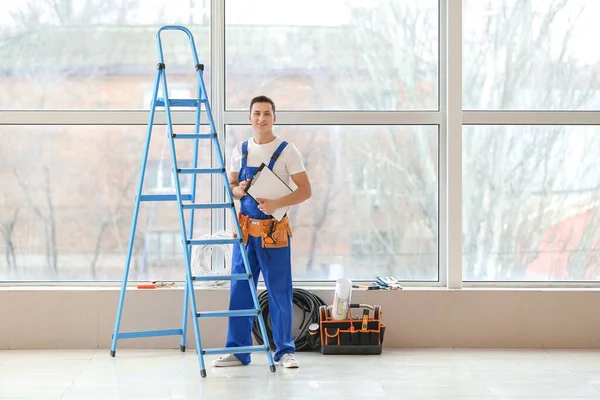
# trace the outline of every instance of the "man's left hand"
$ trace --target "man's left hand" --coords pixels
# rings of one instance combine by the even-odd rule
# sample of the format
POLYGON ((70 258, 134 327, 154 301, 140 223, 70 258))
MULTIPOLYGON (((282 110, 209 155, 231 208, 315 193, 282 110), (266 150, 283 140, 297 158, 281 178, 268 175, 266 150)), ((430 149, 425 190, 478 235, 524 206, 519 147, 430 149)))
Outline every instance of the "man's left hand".
POLYGON ((272 215, 272 213, 276 211, 279 207, 276 200, 272 200, 260 198, 255 199, 259 202, 258 209, 267 215, 272 215))

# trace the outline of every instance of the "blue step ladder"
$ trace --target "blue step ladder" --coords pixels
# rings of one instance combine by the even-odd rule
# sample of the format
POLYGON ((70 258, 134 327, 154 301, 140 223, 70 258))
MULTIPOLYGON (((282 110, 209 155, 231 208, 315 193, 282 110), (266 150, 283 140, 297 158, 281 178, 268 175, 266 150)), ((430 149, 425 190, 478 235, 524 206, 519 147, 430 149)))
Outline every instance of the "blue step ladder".
POLYGON ((146 139, 135 203, 128 247, 110 353, 114 358, 118 339, 138 338, 160 336, 181 336, 180 351, 184 352, 186 347, 186 331, 189 305, 193 326, 201 376, 206 377, 204 355, 211 354, 266 352, 272 373, 276 370, 259 302, 239 224, 234 223, 237 236, 231 239, 193 239, 194 210, 203 209, 230 209, 233 221, 237 221, 235 206, 225 167, 224 160, 213 119, 203 76, 204 66, 199 62, 192 33, 185 27, 168 25, 160 28, 156 35, 159 60, 153 94, 146 139), (119 332, 131 260, 140 202, 172 201, 177 203, 186 271, 182 324, 182 328, 133 332, 119 332), (169 99, 164 59, 160 34, 166 30, 182 31, 188 35, 198 80, 197 99, 169 99), (143 184, 151 138, 152 128, 157 107, 164 108, 175 186, 175 194, 142 194, 143 184), (202 345, 198 318, 237 317, 239 316, 254 316, 258 318, 261 334, 265 345, 206 349, 202 345), (194 290, 194 281, 222 281, 247 280, 253 299, 254 308, 245 310, 198 312, 194 290), (244 263, 246 273, 240 274, 205 276, 193 276, 191 266, 191 251, 193 245, 211 245, 213 244, 230 244, 239 246, 244 263), (228 202, 223 203, 196 204, 196 178, 197 174, 221 174, 228 202), (171 116, 171 107, 195 107, 195 133, 174 133, 171 116), (175 140, 194 140, 193 168, 178 168, 175 147, 175 140), (198 146, 200 140, 211 140, 218 160, 217 168, 198 168, 198 146), (192 174, 191 193, 182 194, 179 178, 183 174, 192 174), (200 120, 203 104, 210 127, 210 134, 200 134, 200 120), (189 210, 190 215, 186 233, 184 210, 189 210), (157 97, 161 84, 163 97, 157 97))

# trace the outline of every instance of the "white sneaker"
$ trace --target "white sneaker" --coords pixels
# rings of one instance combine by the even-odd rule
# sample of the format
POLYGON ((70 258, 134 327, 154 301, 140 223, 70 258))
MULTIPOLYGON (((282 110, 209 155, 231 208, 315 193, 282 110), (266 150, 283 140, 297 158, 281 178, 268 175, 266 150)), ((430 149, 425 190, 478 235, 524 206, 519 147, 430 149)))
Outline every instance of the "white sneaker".
POLYGON ((215 367, 226 367, 241 366, 244 364, 233 354, 229 354, 222 356, 215 360, 213 360, 212 365, 215 367))
POLYGON ((278 360, 279 364, 283 366, 285 368, 298 368, 299 366, 299 362, 295 359, 293 354, 285 354, 278 360))

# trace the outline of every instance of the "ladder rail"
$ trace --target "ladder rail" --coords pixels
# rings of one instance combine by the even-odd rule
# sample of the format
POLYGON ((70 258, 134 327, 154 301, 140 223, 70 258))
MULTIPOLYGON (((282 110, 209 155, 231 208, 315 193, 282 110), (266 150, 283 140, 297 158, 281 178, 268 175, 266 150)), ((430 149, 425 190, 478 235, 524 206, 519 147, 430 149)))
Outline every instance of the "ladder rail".
POLYGON ((149 151, 151 140, 152 129, 155 116, 155 109, 154 104, 157 97, 159 86, 159 80, 160 70, 157 73, 153 90, 152 106, 149 114, 146 139, 144 146, 144 154, 142 158, 138 180, 137 191, 131 225, 130 232, 130 236, 127 250, 119 299, 117 313, 115 319, 115 324, 112 337, 111 350, 111 356, 115 354, 116 348, 122 316, 122 312, 131 263, 131 259, 133 251, 135 235, 138 219, 142 193, 145 174, 147 163, 147 156, 149 151))
MULTIPOLYGON (((185 239, 186 233, 185 214, 182 206, 181 189, 178 170, 176 148, 173 136, 173 131, 172 120, 168 98, 168 89, 166 75, 163 70, 161 76, 165 101, 165 114, 171 154, 172 170, 177 200, 177 207, 179 219, 182 242, 182 247, 185 259, 186 269, 186 288, 183 290, 188 292, 186 297, 184 292, 184 299, 187 298, 186 304, 190 305, 192 315, 197 315, 197 306, 193 286, 191 266, 191 254, 190 247, 185 239)), ((196 343, 202 348, 202 342, 198 324, 196 320, 193 326, 196 343)), ((199 350, 198 357, 201 371, 205 371, 204 360, 199 350)), ((184 304, 185 314, 184 319, 187 321, 188 308, 184 304)), ((195 188, 193 188, 191 194, 193 199, 195 195, 195 188)), ((183 332, 182 337, 182 343, 184 334, 183 332)))
MULTIPOLYGON (((168 25, 162 27, 157 31, 156 36, 157 48, 160 65, 164 65, 164 56, 161 35, 163 31, 179 31, 183 32, 187 35, 193 57, 194 65, 199 66, 199 60, 196 49, 195 41, 190 30, 182 26, 168 25)), ((165 110, 169 132, 170 141, 173 142, 172 136, 173 134, 167 86, 166 85, 166 73, 163 73, 164 102, 165 110)), ((188 307, 190 294, 186 288, 184 291, 184 303, 182 313, 182 328, 185 333, 187 329, 188 307)), ((200 132, 201 101, 196 106, 195 132, 200 132)), ((195 211, 191 208, 188 227, 189 229, 189 238, 193 237, 195 211)), ((192 177, 191 186, 192 190, 191 197, 191 202, 195 204, 197 176, 194 174, 192 177)), ((198 139, 194 139, 193 164, 193 168, 197 168, 198 158, 198 139)), ((192 247, 183 241, 186 265, 191 258, 192 247)), ((180 346, 180 350, 184 352, 186 345, 186 337, 184 333, 181 339, 180 346)), ((180 186, 177 172, 173 170, 176 186, 180 186)), ((202 68, 196 68, 199 82, 202 81, 201 72, 202 68)), ((181 204, 180 188, 177 191, 177 202, 181 204)), ((203 97, 198 93, 198 99, 203 97)), ((174 169, 176 168, 176 163, 173 163, 174 169)), ((198 85, 198 92, 200 91, 200 85, 198 85)))
MULTIPOLYGON (((184 291, 184 300, 182 320, 182 327, 184 333, 187 329, 188 314, 189 295, 186 282, 186 288, 184 291)), ((195 117, 195 128, 194 132, 200 133, 202 111, 201 106, 202 102, 198 102, 196 106, 195 117)), ((199 138, 195 138, 194 142, 192 168, 197 169, 198 167, 199 138)), ((197 174, 193 174, 191 181, 191 203, 195 204, 196 202, 197 174)), ((194 226, 195 209, 190 209, 189 224, 189 229, 188 238, 193 238, 194 226)), ((203 82, 202 69, 197 67, 196 72, 198 81, 197 90, 197 98, 200 99, 202 95, 201 91, 200 82, 203 82)), ((189 35, 195 64, 198 65, 198 59, 197 54, 191 33, 189 35)), ((188 259, 191 260, 192 248, 192 244, 186 244, 185 249, 188 259)), ((180 350, 184 351, 186 346, 186 336, 185 334, 181 336, 180 350)), ((173 142, 173 136, 169 139, 173 142)), ((167 97, 164 102, 168 102, 167 97)), ((193 282, 191 286, 193 290, 193 282)), ((211 133, 213 130, 211 127, 211 133)))
MULTIPOLYGON (((229 184, 229 179, 225 170, 221 174, 225 184, 226 202, 234 203, 234 200, 231 188, 229 184)), ((218 145, 214 146, 218 164, 225 166, 225 162, 222 150, 220 144, 221 142, 217 141, 218 145)), ((235 209, 231 209, 232 222, 236 231, 237 237, 242 237, 242 233, 239 224, 235 223, 237 220, 237 216, 235 212, 235 209)), ((209 102, 206 102, 207 118, 211 127, 211 132, 216 132, 213 127, 215 126, 214 120, 212 116, 211 106, 210 106, 209 102)), ((204 81, 200 80, 199 84, 200 84, 199 90, 206 93, 206 87, 204 81)), ((250 270, 245 272, 250 273, 250 270)))

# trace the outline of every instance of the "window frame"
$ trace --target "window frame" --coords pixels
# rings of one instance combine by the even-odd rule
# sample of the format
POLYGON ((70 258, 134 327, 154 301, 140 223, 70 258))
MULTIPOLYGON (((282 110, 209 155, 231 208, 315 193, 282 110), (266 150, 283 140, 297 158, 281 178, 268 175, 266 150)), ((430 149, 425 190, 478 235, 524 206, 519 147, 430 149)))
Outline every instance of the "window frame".
MULTIPOLYGON (((452 289, 490 287, 505 288, 511 287, 526 288, 600 288, 600 282, 462 282, 462 125, 600 125, 600 111, 512 111, 462 110, 462 26, 463 0, 438 0, 439 26, 438 111, 334 111, 322 112, 316 111, 278 112, 278 124, 313 125, 381 124, 386 125, 439 125, 439 282, 402 282, 406 287, 434 287, 452 289)), ((147 125, 148 110, 0 110, 0 126, 37 125, 147 125)), ((213 117, 221 145, 225 151, 225 125, 248 124, 247 111, 225 111, 225 3, 221 0, 210 0, 211 29, 210 78, 210 97, 213 117)), ((173 125, 194 125, 194 112, 186 110, 173 110, 173 125)), ((212 226, 214 232, 225 228, 225 215, 222 210, 212 214, 212 226)), ((222 201, 224 197, 222 185, 218 179, 213 179, 212 196, 214 201, 222 201)), ((155 126, 165 126, 164 113, 156 112, 155 126)), ((93 286, 103 285, 116 286, 121 282, 89 282, 93 286)), ((294 283, 305 285, 323 285, 318 281, 294 283)), ((54 285, 73 285, 69 282, 50 282, 54 285)), ((80 285, 88 282, 76 282, 80 285)))

